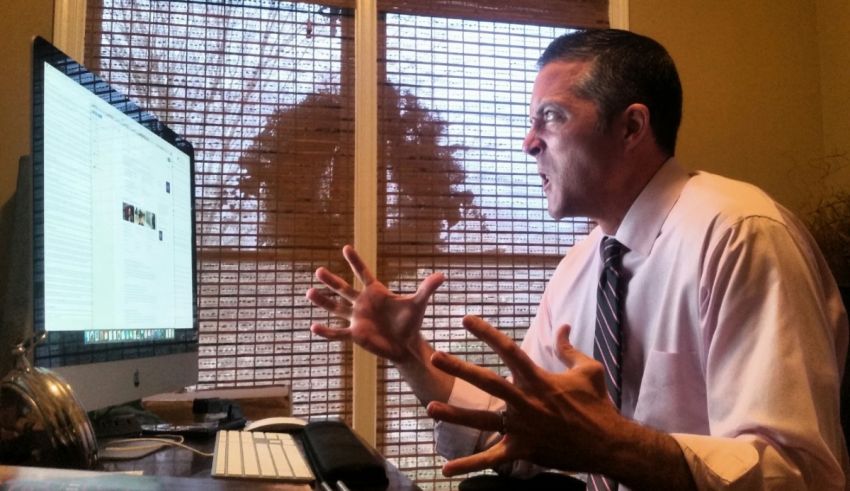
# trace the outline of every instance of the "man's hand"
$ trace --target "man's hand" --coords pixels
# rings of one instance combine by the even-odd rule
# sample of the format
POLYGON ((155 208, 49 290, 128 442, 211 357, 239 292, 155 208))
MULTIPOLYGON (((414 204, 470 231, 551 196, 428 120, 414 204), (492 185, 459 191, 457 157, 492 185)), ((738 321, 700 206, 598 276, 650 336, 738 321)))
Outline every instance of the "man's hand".
POLYGON ((436 419, 489 431, 501 431, 505 435, 493 446, 479 453, 449 461, 443 466, 443 474, 450 476, 492 468, 522 460, 553 469, 604 474, 634 489, 673 490, 696 489, 681 449, 671 436, 640 425, 621 416, 608 397, 602 364, 577 350, 569 341, 570 326, 564 325, 558 330, 555 351, 568 369, 561 373, 551 373, 539 367, 509 338, 478 317, 467 316, 463 322, 466 329, 489 345, 503 360, 512 372, 513 383, 492 371, 439 352, 432 354, 432 366, 464 379, 506 402, 505 414, 465 409, 438 402, 428 404, 428 414, 436 419))
POLYGON ((443 473, 450 476, 496 467, 517 460, 526 460, 546 467, 572 471, 597 471, 598 462, 611 451, 608 435, 612 429, 624 421, 607 396, 602 365, 575 349, 569 342, 569 325, 559 329, 556 349, 559 357, 569 369, 561 373, 550 373, 535 365, 516 343, 480 318, 468 315, 463 322, 466 329, 489 345, 504 361, 513 374, 513 383, 488 369, 477 366, 441 352, 434 353, 432 360, 434 366, 450 374, 464 379, 506 402, 506 414, 483 411, 464 409, 433 401, 428 407, 428 414, 436 419, 490 431, 504 431, 504 436, 497 444, 482 452, 450 461, 443 468, 443 473))
POLYGON ((440 273, 431 274, 423 281, 413 295, 399 295, 392 292, 372 275, 352 246, 344 246, 343 253, 355 276, 363 285, 362 291, 358 291, 341 278, 324 268, 317 269, 315 277, 339 296, 338 300, 322 290, 314 288, 308 290, 306 296, 313 304, 326 310, 335 316, 349 321, 349 326, 344 328, 333 328, 315 322, 310 328, 313 333, 331 340, 343 340, 350 339, 368 351, 396 363, 405 362, 410 355, 420 349, 421 338, 420 329, 427 304, 431 296, 446 278, 440 273))

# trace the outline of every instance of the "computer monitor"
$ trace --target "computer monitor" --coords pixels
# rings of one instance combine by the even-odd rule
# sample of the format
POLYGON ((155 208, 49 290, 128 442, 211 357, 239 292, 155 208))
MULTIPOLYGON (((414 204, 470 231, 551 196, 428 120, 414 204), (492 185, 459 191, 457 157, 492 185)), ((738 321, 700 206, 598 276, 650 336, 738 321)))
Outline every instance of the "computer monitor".
POLYGON ((33 332, 47 331, 46 341, 35 349, 34 364, 54 370, 68 381, 85 408, 89 411, 197 383, 197 311, 196 304, 193 149, 188 142, 114 88, 41 38, 34 40, 32 159, 32 278, 33 332))

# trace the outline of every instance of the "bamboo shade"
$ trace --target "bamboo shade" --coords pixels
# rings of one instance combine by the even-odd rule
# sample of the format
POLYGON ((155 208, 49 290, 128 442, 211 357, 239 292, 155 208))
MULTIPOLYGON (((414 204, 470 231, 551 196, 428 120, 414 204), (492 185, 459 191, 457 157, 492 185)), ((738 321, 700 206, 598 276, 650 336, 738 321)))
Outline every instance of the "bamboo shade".
MULTIPOLYGON (((607 25, 607 2, 517 2, 509 8, 495 9, 496 2, 386 2, 378 4, 390 10, 383 13, 381 89, 383 96, 379 98, 379 144, 384 158, 379 162, 379 213, 378 272, 395 291, 414 292, 419 281, 434 270, 446 273, 448 280, 434 296, 422 329, 436 348, 506 374, 500 361, 486 345, 467 335, 460 322, 465 314, 478 314, 520 342, 532 319, 547 278, 571 245, 590 230, 591 223, 580 219, 555 222, 548 217, 535 162, 520 150, 528 127, 528 104, 539 55, 553 38, 569 29, 525 23, 538 18, 552 20, 551 5, 560 4, 563 25, 607 25), (585 9, 578 9, 579 21, 569 22, 570 5, 599 6, 594 22, 588 22, 585 9)), ((434 454, 433 422, 390 363, 380 365, 378 429, 380 450, 421 484, 436 489, 455 489, 458 481, 442 477, 439 469, 444 460, 434 454)))
MULTIPOLYGON (((341 262, 340 247, 353 241, 353 106, 353 5, 343 1, 315 3, 268 0, 213 1, 191 0, 88 0, 86 63, 196 145, 196 194, 200 322, 200 386, 288 384, 293 388, 293 414, 308 418, 351 417, 351 350, 349 345, 325 342, 309 334, 309 323, 329 317, 304 299, 304 292, 316 283, 311 273, 321 264, 343 274, 349 268, 341 262)), ((525 333, 549 274, 574 241, 588 232, 591 224, 581 219, 554 222, 548 217, 534 161, 520 151, 528 120, 527 106, 539 54, 552 38, 572 27, 606 27, 608 2, 586 0, 490 2, 455 1, 379 2, 378 274, 394 291, 411 292, 430 271, 444 271, 449 278, 433 299, 422 329, 438 348, 503 372, 498 359, 459 326, 464 314, 480 314, 519 341, 525 333)), ((425 489, 455 489, 456 482, 440 476, 441 459, 433 453, 432 423, 392 367, 380 365, 378 427, 380 450, 425 489)))
POLYGON ((303 293, 314 284, 313 272, 320 264, 344 272, 339 249, 352 240, 353 126, 353 35, 351 10, 306 3, 286 3, 273 0, 247 0, 236 2, 99 0, 88 4, 86 55, 87 63, 194 144, 196 152, 196 202, 200 333, 199 386, 216 387, 285 384, 292 388, 293 413, 303 417, 351 417, 350 346, 322 341, 309 333, 310 322, 327 318, 323 311, 312 308, 303 293))

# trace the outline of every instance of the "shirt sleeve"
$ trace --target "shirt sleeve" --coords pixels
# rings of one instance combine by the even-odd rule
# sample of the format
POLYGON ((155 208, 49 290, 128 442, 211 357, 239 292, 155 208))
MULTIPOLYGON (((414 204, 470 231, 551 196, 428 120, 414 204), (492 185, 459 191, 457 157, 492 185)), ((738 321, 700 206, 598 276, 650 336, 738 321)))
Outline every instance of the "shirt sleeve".
POLYGON ((755 436, 745 436, 734 438, 728 438, 686 434, 671 434, 681 448, 699 490, 716 490, 745 491, 767 489, 814 489, 807 487, 799 471, 771 445, 755 436))
MULTIPOLYGON (((489 434, 473 428, 441 421, 437 421, 435 425, 435 448, 437 453, 448 459, 452 459, 471 454, 482 448, 482 443, 487 440, 489 434)), ((447 403, 451 405, 469 409, 486 410, 498 410, 504 407, 504 402, 495 398, 478 388, 462 379, 456 377, 452 391, 447 403)))
POLYGON ((838 416, 840 376, 846 354, 846 319, 838 292, 817 250, 788 226, 771 218, 755 217, 742 220, 718 235, 707 258, 700 289, 700 314, 703 319, 704 369, 711 436, 673 434, 681 448, 699 489, 845 489, 846 451, 838 416))

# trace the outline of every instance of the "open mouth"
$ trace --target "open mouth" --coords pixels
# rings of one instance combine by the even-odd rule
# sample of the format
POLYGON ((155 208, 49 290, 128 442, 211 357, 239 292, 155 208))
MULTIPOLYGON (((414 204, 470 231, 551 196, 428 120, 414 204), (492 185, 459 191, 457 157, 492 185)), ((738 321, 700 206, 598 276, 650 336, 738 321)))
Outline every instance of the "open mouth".
POLYGON ((548 188, 549 183, 549 179, 547 175, 542 173, 539 173, 542 183, 543 191, 546 192, 548 188))

